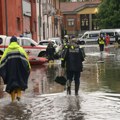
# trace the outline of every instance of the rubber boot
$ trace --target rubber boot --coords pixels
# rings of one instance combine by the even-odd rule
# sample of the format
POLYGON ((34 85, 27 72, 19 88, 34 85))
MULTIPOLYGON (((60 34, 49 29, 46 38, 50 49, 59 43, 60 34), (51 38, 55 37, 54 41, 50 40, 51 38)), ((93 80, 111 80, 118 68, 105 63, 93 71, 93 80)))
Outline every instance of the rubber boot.
POLYGON ((14 102, 16 96, 14 95, 16 94, 15 90, 10 93, 12 102, 14 102))
POLYGON ((16 91, 17 95, 16 99, 19 101, 20 101, 21 95, 21 89, 17 89, 16 91))
POLYGON ((67 94, 70 95, 71 95, 71 81, 68 80, 67 83, 67 94))
POLYGON ((79 89, 79 85, 77 83, 75 86, 75 94, 77 97, 79 89))

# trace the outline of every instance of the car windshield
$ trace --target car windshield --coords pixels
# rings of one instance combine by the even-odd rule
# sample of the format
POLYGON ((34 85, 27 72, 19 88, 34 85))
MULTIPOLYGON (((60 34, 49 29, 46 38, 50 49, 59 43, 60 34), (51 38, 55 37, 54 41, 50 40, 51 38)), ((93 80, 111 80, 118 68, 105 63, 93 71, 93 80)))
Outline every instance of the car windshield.
MULTIPOLYGON (((49 43, 49 41, 41 41, 40 40, 39 45, 48 45, 49 43)), ((53 45, 55 43, 51 41, 53 45)))
POLYGON ((61 44, 61 39, 58 37, 54 38, 49 38, 50 40, 54 40, 58 43, 56 44, 61 44))
POLYGON ((31 39, 32 43, 36 46, 38 43, 35 41, 31 39))
POLYGON ((118 36, 120 37, 120 32, 118 32, 118 36))
POLYGON ((110 36, 110 37, 114 37, 114 32, 102 32, 99 34, 103 34, 104 37, 106 34, 110 36))

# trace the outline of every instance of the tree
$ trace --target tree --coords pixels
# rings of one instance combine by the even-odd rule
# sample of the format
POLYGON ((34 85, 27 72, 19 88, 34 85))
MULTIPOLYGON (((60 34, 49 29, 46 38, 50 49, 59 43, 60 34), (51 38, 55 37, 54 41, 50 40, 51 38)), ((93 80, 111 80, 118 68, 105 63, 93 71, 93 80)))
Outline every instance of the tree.
POLYGON ((60 2, 71 2, 71 0, 60 0, 60 2))
POLYGON ((60 0, 60 2, 80 2, 93 1, 97 1, 95 0, 60 0))
POLYGON ((101 28, 120 28, 120 3, 119 3, 120 1, 118 0, 102 0, 102 2, 98 8, 98 12, 97 16, 100 29, 101 28))

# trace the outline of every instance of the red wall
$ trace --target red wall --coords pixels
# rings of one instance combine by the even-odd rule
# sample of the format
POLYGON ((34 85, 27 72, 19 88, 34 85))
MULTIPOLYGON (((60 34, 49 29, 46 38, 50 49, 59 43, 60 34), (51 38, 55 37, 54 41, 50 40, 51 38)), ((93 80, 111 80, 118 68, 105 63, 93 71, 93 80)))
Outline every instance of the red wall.
POLYGON ((7 12, 8 18, 8 35, 15 35, 19 36, 22 32, 22 23, 23 25, 22 21, 23 23, 22 18, 22 8, 21 10, 22 6, 21 8, 22 4, 21 0, 7 0, 7 6, 9 6, 8 9, 8 14, 7 12), (19 32, 17 29, 17 17, 21 18, 20 19, 20 28, 21 28, 19 32))
POLYGON ((4 5, 5 1, 6 0, 0 0, 0 34, 6 34, 6 27, 5 14, 5 3, 4 5))
POLYGON ((31 8, 31 16, 32 14, 31 19, 31 30, 33 39, 37 41, 37 22, 36 9, 36 3, 32 0, 31 1, 31 5, 32 3, 31 8), (35 27, 35 25, 36 25, 36 26, 35 27))
MULTIPOLYGON (((22 0, 6 0, 7 2, 7 16, 8 20, 7 18, 8 27, 7 25, 8 31, 8 35, 10 36, 14 35, 18 36, 23 33, 23 20, 22 5, 22 0), (20 30, 17 29, 17 17, 21 18, 20 19, 20 30)), ((36 18, 37 20, 36 13, 36 3, 33 2, 33 0, 31 2, 32 15, 31 18, 31 26, 30 24, 31 29, 30 27, 32 34, 32 38, 35 40, 37 40, 37 27, 35 25, 35 21, 37 26, 36 18), (33 29, 34 28, 36 29, 33 29)), ((5 0, 0 0, 0 34, 6 34, 6 23, 5 8, 5 0)))
MULTIPOLYGON (((2 27, 3 29, 2 24, 2 19, 0 19, 0 27, 1 25, 0 30, 0 35, 3 31, 2 27)), ((0 0, 0 16, 2 16, 2 7, 1 9, 2 4, 0 0)))

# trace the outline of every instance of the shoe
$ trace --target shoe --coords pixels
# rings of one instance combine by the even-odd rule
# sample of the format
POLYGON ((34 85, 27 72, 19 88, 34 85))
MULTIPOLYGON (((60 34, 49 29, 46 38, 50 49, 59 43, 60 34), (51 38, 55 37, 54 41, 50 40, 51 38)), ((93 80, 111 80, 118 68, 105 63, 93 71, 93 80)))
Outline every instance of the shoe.
POLYGON ((17 100, 20 101, 20 97, 16 97, 17 100))
POLYGON ((78 96, 78 91, 75 91, 75 95, 78 96))
POLYGON ((78 93, 75 93, 76 96, 78 96, 78 93))
POLYGON ((71 87, 69 85, 67 88, 67 94, 70 95, 71 95, 71 87))

